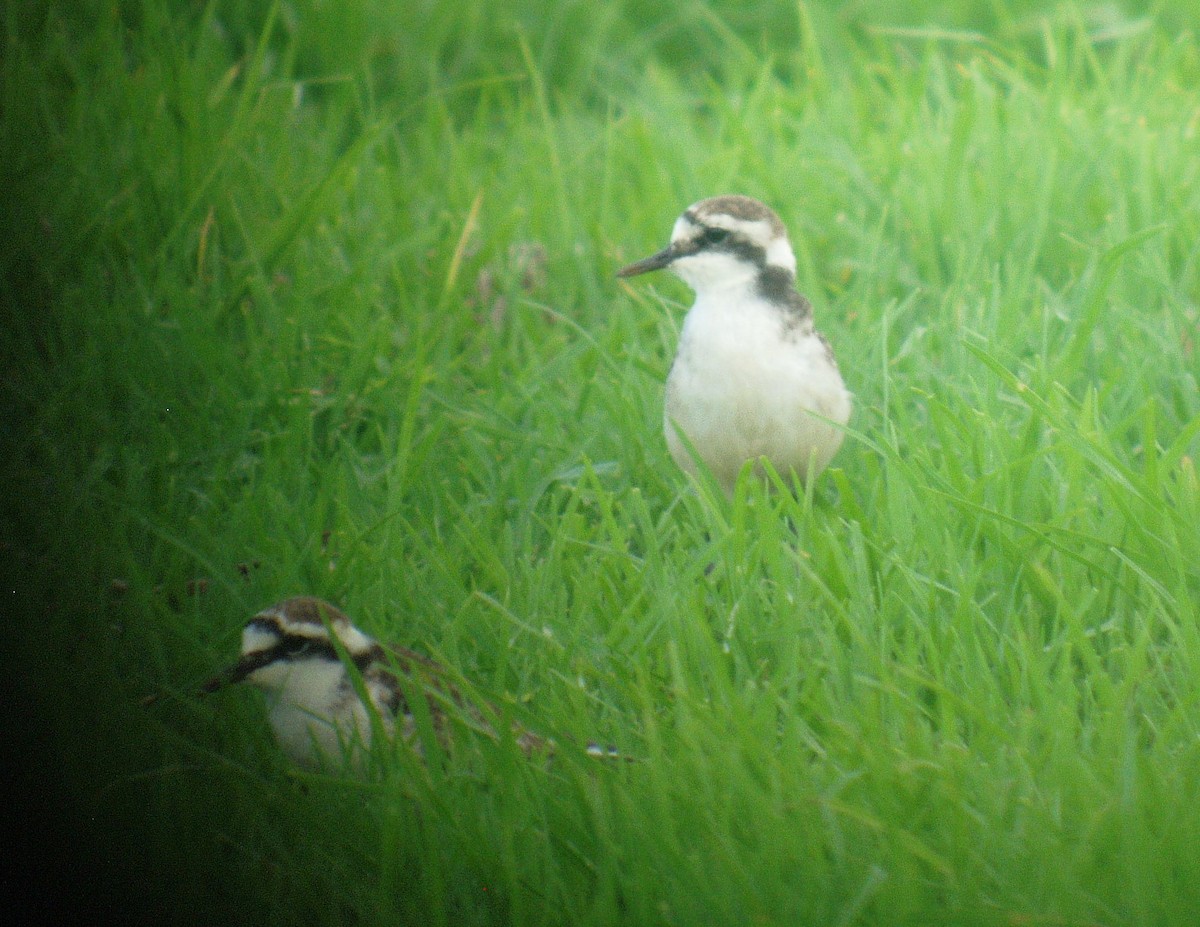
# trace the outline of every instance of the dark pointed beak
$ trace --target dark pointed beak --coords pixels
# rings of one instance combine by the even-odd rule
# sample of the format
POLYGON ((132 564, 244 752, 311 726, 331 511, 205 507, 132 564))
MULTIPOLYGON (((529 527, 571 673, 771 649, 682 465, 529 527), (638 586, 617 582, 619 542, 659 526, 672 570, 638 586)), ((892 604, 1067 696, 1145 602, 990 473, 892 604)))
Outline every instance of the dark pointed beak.
POLYGON ((232 668, 229 668, 204 682, 200 688, 200 695, 206 695, 216 692, 233 683, 232 674, 233 676, 232 668))
POLYGON ((240 671, 240 663, 225 669, 217 675, 204 682, 200 690, 200 694, 204 695, 216 692, 245 678, 245 673, 240 671))
POLYGON ((677 250, 672 246, 668 247, 644 259, 628 265, 618 270, 617 277, 622 278, 634 276, 665 268, 671 264, 679 255, 677 250))
POLYGON ((201 688, 202 694, 208 694, 243 681, 253 672, 270 662, 270 651, 256 651, 241 658, 237 663, 230 666, 204 683, 201 688))

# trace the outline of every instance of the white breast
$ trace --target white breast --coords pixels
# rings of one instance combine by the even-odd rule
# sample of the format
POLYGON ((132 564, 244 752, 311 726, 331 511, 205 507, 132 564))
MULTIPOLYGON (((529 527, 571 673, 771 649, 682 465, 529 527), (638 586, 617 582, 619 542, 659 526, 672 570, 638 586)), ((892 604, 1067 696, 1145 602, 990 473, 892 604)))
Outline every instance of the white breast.
POLYGON ((793 471, 802 478, 821 472, 842 443, 842 426, 850 419, 851 399, 823 341, 807 327, 784 337, 784 315, 778 308, 752 296, 734 300, 725 295, 701 296, 685 318, 676 359, 667 382, 664 422, 669 449, 679 466, 694 473, 694 460, 675 429, 681 429, 720 484, 730 492, 745 461, 766 457, 779 472, 793 471))
MULTIPOLYGON (((325 764, 340 765, 348 755, 355 761, 361 761, 362 751, 371 744, 371 714, 359 699, 342 664, 334 661, 307 661, 290 668, 277 682, 277 686, 267 691, 270 724, 282 749, 299 764, 311 766, 325 764)), ((385 694, 367 689, 375 703, 375 707, 390 734, 391 720, 383 703, 385 694)))

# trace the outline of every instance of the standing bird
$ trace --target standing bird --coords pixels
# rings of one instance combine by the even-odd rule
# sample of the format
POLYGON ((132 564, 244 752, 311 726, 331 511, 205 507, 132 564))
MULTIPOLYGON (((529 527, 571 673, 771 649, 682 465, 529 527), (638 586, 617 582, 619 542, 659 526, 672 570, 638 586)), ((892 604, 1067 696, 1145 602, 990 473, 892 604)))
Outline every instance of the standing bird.
MULTIPOLYGON (((278 744, 297 764, 312 767, 337 763, 346 758, 361 764, 362 752, 372 744, 372 731, 380 728, 389 738, 397 732, 411 742, 417 731, 416 719, 401 684, 401 676, 410 681, 409 691, 423 692, 435 732, 444 745, 449 742, 448 713, 452 713, 495 740, 497 736, 491 722, 500 720, 500 713, 492 704, 469 702, 451 682, 447 670, 438 663, 407 648, 383 645, 356 628, 342 611, 318 598, 304 596, 287 599, 256 614, 244 627, 240 661, 204 685, 206 693, 245 681, 267 692, 270 724, 278 744), (351 671, 358 672, 364 702, 351 671)), ((525 754, 552 747, 547 740, 513 725, 514 738, 525 754)))
POLYGON ((696 454, 728 494, 745 462, 766 458, 777 471, 809 483, 827 466, 842 442, 852 403, 828 341, 814 328, 811 303, 795 289, 796 259, 779 216, 761 202, 745 196, 725 194, 691 205, 675 223, 668 247, 618 271, 618 277, 629 277, 660 269, 670 269, 694 290, 697 299, 684 320, 676 355, 666 383, 664 428, 669 451, 681 469, 696 474, 696 454))

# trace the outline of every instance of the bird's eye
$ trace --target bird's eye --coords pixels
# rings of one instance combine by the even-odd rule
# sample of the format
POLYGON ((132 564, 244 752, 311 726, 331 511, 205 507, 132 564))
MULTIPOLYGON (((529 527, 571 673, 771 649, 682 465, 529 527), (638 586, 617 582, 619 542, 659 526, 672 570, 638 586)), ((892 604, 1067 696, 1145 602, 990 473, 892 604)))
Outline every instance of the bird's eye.
POLYGON ((730 232, 726 229, 715 227, 706 228, 702 236, 702 242, 706 245, 717 245, 728 239, 730 232))
POLYGON ((285 654, 289 657, 297 657, 302 656, 308 652, 313 646, 313 642, 309 639, 299 636, 287 637, 283 642, 282 647, 285 654))

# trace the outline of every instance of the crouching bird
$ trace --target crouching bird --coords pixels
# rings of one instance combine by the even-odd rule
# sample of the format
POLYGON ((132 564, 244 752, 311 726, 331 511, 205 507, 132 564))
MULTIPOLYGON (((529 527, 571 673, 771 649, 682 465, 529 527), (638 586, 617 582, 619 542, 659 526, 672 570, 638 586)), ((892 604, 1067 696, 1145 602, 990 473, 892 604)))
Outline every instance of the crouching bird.
MULTIPOLYGON (((467 698, 452 682, 449 671, 439 663, 406 647, 382 644, 357 628, 341 610, 317 597, 292 597, 260 611, 247 622, 243 631, 240 660, 204 685, 205 693, 245 681, 267 693, 270 726, 279 745, 290 758, 304 767, 319 767, 349 760, 359 766, 377 733, 415 743, 418 724, 410 694, 421 693, 435 733, 443 747, 450 745, 451 717, 495 740, 500 739, 495 727, 502 719, 501 711, 489 702, 467 698)), ((514 723, 511 730, 516 743, 526 755, 554 753, 555 742, 514 723)), ((588 744, 587 753, 595 757, 620 758, 615 750, 588 744)))

